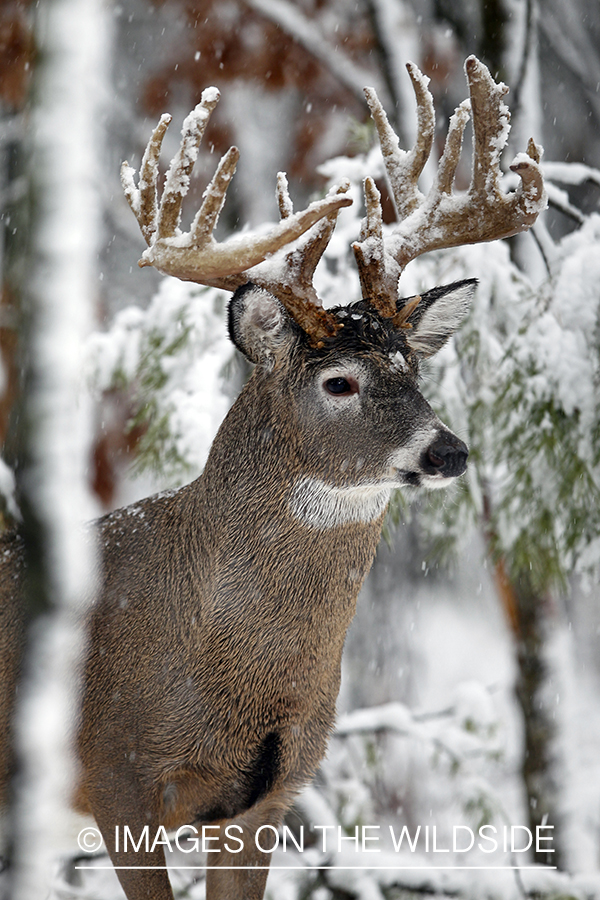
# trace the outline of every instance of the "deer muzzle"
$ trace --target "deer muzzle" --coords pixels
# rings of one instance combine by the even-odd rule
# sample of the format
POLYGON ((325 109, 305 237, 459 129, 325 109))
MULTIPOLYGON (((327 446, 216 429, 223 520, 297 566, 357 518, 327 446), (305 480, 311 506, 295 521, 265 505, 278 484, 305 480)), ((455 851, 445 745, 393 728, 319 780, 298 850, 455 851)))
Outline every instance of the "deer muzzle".
POLYGON ((445 431, 440 433, 433 443, 427 449, 424 453, 421 462, 423 470, 429 475, 437 475, 448 478, 462 475, 465 471, 469 452, 465 443, 450 432, 445 431))

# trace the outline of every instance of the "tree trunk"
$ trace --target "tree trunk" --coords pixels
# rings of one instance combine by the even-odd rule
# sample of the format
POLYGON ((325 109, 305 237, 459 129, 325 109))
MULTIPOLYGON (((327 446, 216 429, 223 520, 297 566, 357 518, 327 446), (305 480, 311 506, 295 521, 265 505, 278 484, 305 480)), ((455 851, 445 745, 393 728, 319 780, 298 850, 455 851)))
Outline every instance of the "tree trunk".
POLYGON ((515 641, 517 672, 515 695, 522 712, 523 728, 523 757, 521 770, 527 799, 528 826, 534 836, 533 855, 535 863, 562 867, 564 863, 558 785, 556 777, 558 764, 556 748, 557 727, 551 711, 552 698, 548 696, 551 665, 547 655, 551 628, 552 600, 533 589, 528 571, 522 571, 513 583, 507 578, 503 558, 496 565, 496 581, 503 606, 507 615, 515 641), (546 837, 552 835, 552 841, 540 845, 550 847, 556 852, 536 851, 536 828, 550 825, 554 831, 542 830, 541 835, 546 837))
POLYGON ((18 402, 17 479, 22 516, 21 530, 29 572, 22 601, 27 625, 14 723, 16 774, 10 817, 8 890, 12 900, 32 900, 47 895, 59 842, 66 838, 62 815, 72 789, 73 708, 76 702, 84 610, 93 592, 94 554, 81 525, 96 512, 90 497, 86 472, 90 449, 90 409, 81 390, 84 341, 91 328, 98 281, 97 261, 101 219, 98 192, 99 101, 105 90, 104 72, 108 45, 108 9, 102 0, 50 0, 36 9, 37 57, 25 159, 28 193, 23 205, 26 228, 19 217, 13 224, 20 231, 11 245, 9 280, 19 312, 21 394, 18 402))

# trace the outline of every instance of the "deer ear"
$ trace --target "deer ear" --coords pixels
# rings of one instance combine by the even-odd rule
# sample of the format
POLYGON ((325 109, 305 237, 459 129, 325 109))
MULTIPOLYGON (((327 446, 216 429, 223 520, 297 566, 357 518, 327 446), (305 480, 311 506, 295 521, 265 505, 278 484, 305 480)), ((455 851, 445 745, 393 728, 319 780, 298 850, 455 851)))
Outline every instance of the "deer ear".
POLYGON ((420 301, 408 319, 411 328, 406 330, 405 335, 409 347, 422 357, 431 356, 439 350, 456 330, 468 312, 477 284, 477 279, 469 279, 433 289, 422 294, 420 301))
POLYGON ((293 337, 293 324, 286 310, 273 294, 251 283, 247 283, 236 290, 230 301, 228 323, 230 338, 239 350, 253 363, 270 362, 293 337))

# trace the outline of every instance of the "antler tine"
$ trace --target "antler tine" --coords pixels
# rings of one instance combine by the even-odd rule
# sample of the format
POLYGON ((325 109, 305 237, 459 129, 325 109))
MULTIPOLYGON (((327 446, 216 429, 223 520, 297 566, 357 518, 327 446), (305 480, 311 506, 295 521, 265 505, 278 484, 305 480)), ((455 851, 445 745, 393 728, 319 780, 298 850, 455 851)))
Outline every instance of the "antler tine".
MULTIPOLYGON (((323 308, 312 282, 315 270, 331 238, 336 224, 340 206, 323 218, 308 231, 303 239, 295 243, 279 261, 264 264, 278 273, 276 291, 278 297, 295 321, 309 336, 314 346, 322 346, 322 342, 336 333, 341 326, 334 316, 323 308)), ((290 198, 284 173, 278 173, 277 194, 281 217, 285 221, 293 215, 293 205, 290 198)), ((350 182, 344 178, 339 185, 332 188, 325 199, 339 198, 345 201, 343 205, 348 205, 350 199, 342 197, 350 189, 350 182)), ((252 274, 252 281, 272 290, 273 276, 264 278, 259 265, 252 274)))
POLYGON ((123 189, 130 206, 136 217, 145 240, 149 245, 156 229, 158 163, 163 140, 165 134, 172 117, 167 114, 163 114, 149 141, 144 154, 140 171, 139 190, 135 184, 135 170, 125 161, 121 167, 121 180, 123 189))
POLYGON ((189 186, 189 177, 197 156, 199 147, 211 114, 218 102, 220 94, 216 88, 209 88, 203 92, 200 102, 184 122, 180 147, 169 168, 159 210, 157 196, 158 164, 164 136, 172 118, 169 114, 163 114, 149 141, 144 154, 140 171, 139 188, 135 186, 135 170, 124 161, 121 168, 121 181, 126 198, 137 219, 144 238, 150 247, 158 239, 175 236, 179 222, 182 203, 189 186))
POLYGON ((284 174, 278 174, 277 195, 281 221, 267 233, 244 235, 220 244, 214 240, 213 233, 239 158, 238 148, 232 147, 220 161, 188 233, 181 234, 179 227, 182 203, 189 186, 190 176, 207 123, 219 99, 219 92, 213 87, 203 92, 200 103, 184 122, 180 147, 169 168, 161 201, 157 213, 157 191, 158 161, 165 132, 171 119, 163 115, 149 142, 142 163, 139 188, 135 186, 134 170, 125 162, 122 167, 122 182, 125 193, 148 245, 139 264, 143 266, 152 265, 164 273, 186 280, 231 290, 250 280, 276 294, 291 315, 316 347, 341 327, 334 316, 323 309, 312 283, 314 271, 331 237, 339 209, 352 203, 351 198, 344 196, 351 185, 347 180, 330 190, 327 196, 295 214, 284 174), (273 260, 266 260, 307 233, 307 238, 273 260))
POLYGON ((286 174, 282 172, 277 173, 276 194, 281 220, 293 215, 293 203, 290 196, 286 174))
POLYGON ((414 146, 409 155, 409 173, 415 184, 420 176, 430 156, 435 133, 435 113, 432 95, 428 89, 429 79, 423 75, 414 63, 408 62, 406 66, 414 90, 417 103, 417 138, 414 146))
MULTIPOLYGON (((122 167, 122 185, 148 245, 138 265, 145 266, 152 265, 165 274, 173 275, 181 279, 232 290, 250 279, 250 269, 256 282, 277 292, 277 285, 268 285, 265 270, 253 271, 256 267, 285 246, 293 242, 321 220, 333 216, 333 222, 306 244, 309 249, 319 246, 326 231, 330 234, 338 209, 351 204, 352 199, 341 195, 348 189, 344 186, 295 214, 286 188, 278 187, 281 222, 265 233, 243 235, 221 244, 214 241, 213 232, 239 157, 238 148, 231 148, 222 159, 205 193, 202 204, 188 233, 182 234, 179 229, 182 201, 188 190, 191 172, 210 116, 220 98, 216 87, 203 91, 200 103, 184 122, 180 147, 169 168, 161 201, 157 213, 157 189, 158 160, 165 132, 171 119, 167 115, 162 117, 150 140, 143 159, 139 187, 135 185, 134 170, 125 162, 122 167)), ((312 273, 308 258, 301 271, 312 273)), ((319 255, 314 248, 308 256, 319 255)))
POLYGON ((465 71, 469 86, 473 123, 473 166, 471 192, 493 191, 495 194, 501 192, 498 183, 501 176, 499 163, 501 153, 505 146, 510 129, 510 112, 503 100, 509 89, 505 84, 495 82, 486 67, 475 57, 471 56, 466 60, 465 71))
POLYGON ((180 220, 182 203, 189 188, 190 175, 198 155, 199 148, 209 120, 220 98, 219 91, 215 88, 207 88, 202 94, 200 102, 184 121, 182 131, 182 138, 179 149, 172 161, 166 176, 164 189, 158 214, 156 235, 158 240, 176 236, 180 220))
MULTIPOLYGON (((310 291, 314 296, 315 301, 320 303, 317 298, 312 285, 313 278, 316 268, 328 245, 336 225, 340 207, 338 207, 318 222, 295 247, 291 249, 285 256, 298 276, 298 282, 304 290, 310 291)), ((335 186, 329 191, 328 196, 334 197, 343 197, 350 188, 350 180, 343 178, 339 185, 335 186)), ((349 198, 345 198, 347 204, 349 198)))
POLYGON ((429 81, 413 63, 407 63, 407 69, 414 89, 417 102, 417 136, 414 147, 408 152, 400 149, 398 138, 388 121, 387 116, 373 88, 365 88, 365 95, 377 130, 385 166, 399 219, 405 218, 419 205, 423 198, 417 186, 418 179, 430 155, 433 143, 435 128, 435 115, 432 97, 427 87, 429 81))
POLYGON ((220 161, 216 171, 205 193, 202 205, 195 218, 191 229, 192 243, 198 246, 202 245, 212 234, 225 201, 226 192, 235 171, 239 157, 239 150, 235 147, 231 147, 220 161))
POLYGON ((443 153, 438 166, 437 181, 437 187, 442 194, 451 194, 457 167, 460 160, 464 130, 471 114, 471 100, 465 100, 456 109, 450 119, 448 132, 443 153))
POLYGON ((546 207, 547 199, 539 163, 543 151, 531 138, 528 144, 528 153, 519 153, 509 168, 521 177, 520 188, 512 194, 505 196, 500 187, 500 156, 506 144, 510 127, 510 111, 502 99, 509 90, 505 84, 495 82, 486 66, 473 56, 466 60, 465 70, 469 86, 473 123, 473 170, 469 195, 472 211, 479 214, 479 228, 470 242, 508 237, 529 228, 535 221, 540 211, 546 207))
MULTIPOLYGON (((501 99, 509 90, 504 84, 496 85, 485 66, 474 57, 468 57, 465 67, 469 83, 473 111, 474 133, 474 159, 471 192, 495 190, 506 201, 498 185, 501 174, 499 166, 500 153, 506 142, 509 128, 510 112, 501 99)), ((514 232, 524 230, 534 222, 539 212, 538 204, 546 198, 541 172, 538 167, 543 150, 530 137, 526 154, 519 153, 509 168, 521 177, 521 186, 509 199, 514 212, 520 219, 514 232)))
POLYGON ((375 308, 385 317, 392 317, 396 312, 395 298, 397 280, 400 274, 399 270, 392 276, 386 266, 383 235, 383 220, 380 194, 372 178, 366 177, 364 184, 366 218, 362 221, 360 239, 352 245, 356 260, 363 297, 367 297, 375 308))
POLYGON ((408 262, 427 251, 507 237, 530 227, 547 203, 539 164, 540 149, 531 141, 526 154, 519 153, 510 168, 522 178, 519 190, 507 195, 500 188, 500 156, 509 132, 509 111, 502 99, 508 90, 504 84, 496 84, 485 66, 474 57, 469 57, 464 65, 471 97, 457 108, 451 119, 447 139, 435 182, 426 198, 417 190, 416 181, 427 157, 430 131, 433 127, 433 114, 426 79, 418 77, 417 67, 409 66, 409 73, 416 91, 419 114, 419 136, 411 154, 403 154, 390 134, 391 130, 371 96, 369 103, 379 133, 386 170, 398 207, 400 222, 380 252, 380 260, 384 260, 386 276, 376 273, 368 276, 375 296, 380 285, 395 281, 408 262), (463 134, 470 113, 473 117, 474 137, 473 170, 470 188, 466 194, 453 194, 453 184, 461 152, 463 134))
POLYGON ((162 116, 150 142, 147 147, 143 157, 140 172, 140 215, 146 223, 150 238, 156 228, 158 201, 158 193, 157 189, 159 160, 163 139, 172 118, 169 114, 162 116))

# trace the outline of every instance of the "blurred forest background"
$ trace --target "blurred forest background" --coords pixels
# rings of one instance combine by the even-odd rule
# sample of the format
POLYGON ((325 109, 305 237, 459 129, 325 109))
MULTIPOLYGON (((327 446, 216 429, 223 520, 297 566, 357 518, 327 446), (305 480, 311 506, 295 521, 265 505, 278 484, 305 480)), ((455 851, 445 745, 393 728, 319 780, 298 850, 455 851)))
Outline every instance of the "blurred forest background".
MULTIPOLYGON (((275 174, 286 170, 297 209, 343 175, 353 182, 354 207, 344 211, 316 283, 328 304, 360 299, 349 246, 360 230, 362 177, 373 174, 383 195, 386 223, 395 221, 362 88, 374 85, 405 149, 416 137, 415 102, 404 66, 411 59, 431 79, 441 151, 449 117, 467 94, 463 62, 473 52, 510 88, 511 132, 504 170, 531 135, 542 144, 550 207, 530 233, 496 244, 435 253, 412 263, 400 284, 405 295, 462 277, 481 279, 474 311, 456 339, 425 372, 425 391, 442 418, 472 447, 469 475, 442 496, 401 497, 396 503, 346 645, 339 727, 316 783, 299 801, 289 822, 327 821, 351 831, 356 824, 437 825, 442 835, 458 825, 553 825, 555 854, 531 853, 527 862, 559 867, 520 872, 272 873, 270 896, 329 898, 382 897, 600 897, 600 218, 600 6, 597 0, 116 0, 94 6, 106 35, 91 104, 98 151, 83 173, 94 200, 92 284, 88 298, 95 328, 87 341, 85 375, 94 401, 86 478, 99 513, 156 490, 184 483, 199 474, 216 428, 248 372, 225 338, 225 295, 136 268, 144 244, 117 177, 122 159, 138 167, 148 137, 162 111, 174 115, 163 149, 165 169, 178 144, 178 126, 209 84, 223 95, 206 134, 187 202, 192 215, 221 154, 236 143, 242 155, 219 225, 219 236, 276 219, 275 174)), ((27 239, 41 206, 32 202, 32 121, 50 66, 68 68, 67 55, 46 53, 38 3, 4 0, 0 7, 0 396, 0 520, 7 528, 17 515, 24 438, 19 423, 29 384, 19 334, 27 334, 27 285, 32 252, 27 239)), ((62 867, 53 887, 56 897, 119 896, 117 882, 62 867)), ((202 879, 172 878, 180 896, 202 897, 202 879)), ((490 861, 476 849, 443 862, 484 866, 490 861)), ((456 188, 469 184, 468 139, 456 188)), ((45 0, 49 16, 60 0, 45 0)))

